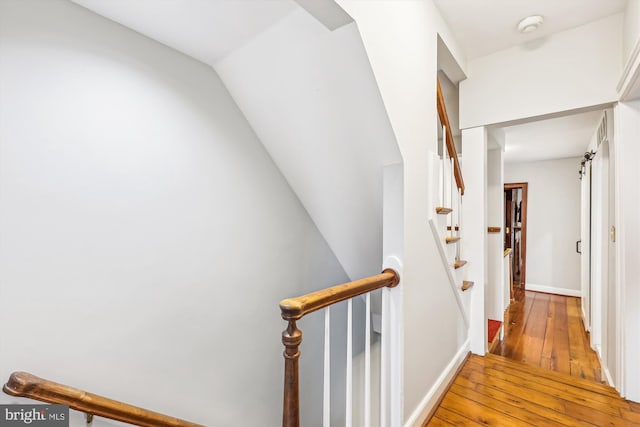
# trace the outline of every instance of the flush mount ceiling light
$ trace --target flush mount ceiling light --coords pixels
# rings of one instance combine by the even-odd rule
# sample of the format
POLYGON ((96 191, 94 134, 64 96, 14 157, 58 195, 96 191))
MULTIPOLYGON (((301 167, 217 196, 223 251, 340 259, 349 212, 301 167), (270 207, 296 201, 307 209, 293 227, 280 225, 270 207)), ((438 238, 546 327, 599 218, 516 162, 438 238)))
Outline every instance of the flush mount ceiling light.
POLYGON ((534 16, 529 16, 521 20, 517 26, 518 30, 522 33, 529 33, 535 31, 542 24, 544 20, 542 16, 538 15, 532 15, 534 16))

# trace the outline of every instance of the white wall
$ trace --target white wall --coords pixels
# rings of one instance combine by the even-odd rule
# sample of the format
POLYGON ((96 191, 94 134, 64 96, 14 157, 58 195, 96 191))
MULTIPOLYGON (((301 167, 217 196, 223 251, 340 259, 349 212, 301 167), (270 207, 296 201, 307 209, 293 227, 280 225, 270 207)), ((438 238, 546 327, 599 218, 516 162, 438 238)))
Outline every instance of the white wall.
POLYGON ((632 100, 640 97, 640 82, 638 78, 640 66, 640 0, 628 0, 624 15, 623 27, 622 56, 623 71, 617 86, 620 100, 632 100))
POLYGON ((637 137, 640 132, 640 101, 620 103, 615 107, 615 141, 614 145, 616 173, 615 178, 617 187, 616 194, 618 205, 616 209, 618 278, 621 285, 620 296, 619 324, 623 326, 620 346, 622 350, 619 356, 619 390, 624 397, 640 403, 640 367, 637 362, 640 355, 640 305, 640 287, 637 282, 640 275, 640 222, 640 190, 637 184, 640 180, 640 170, 637 164, 640 148, 637 143, 637 137))
POLYGON ((623 65, 627 63, 631 58, 632 52, 640 36, 640 0, 628 0, 624 15, 623 30, 623 57, 622 55, 623 65))
MULTIPOLYGON (((440 82, 450 124, 452 132, 456 135, 459 135, 459 93, 458 86, 451 81, 443 71, 438 71, 438 77, 440 82)), ((460 146, 456 148, 460 151, 460 146)))
POLYGON ((461 127, 466 128, 503 122, 617 101, 616 87, 622 70, 622 14, 618 14, 520 46, 503 50, 469 62, 468 72, 469 78, 460 83, 461 127))
POLYGON ((401 156, 355 23, 330 31, 304 10, 298 9, 243 46, 216 63, 215 68, 272 157, 298 196, 347 272, 353 280, 380 273, 382 264, 382 169, 385 164, 401 163, 401 156))
POLYGON ((480 355, 484 355, 487 348, 487 296, 494 293, 488 291, 489 272, 488 265, 488 247, 487 228, 488 176, 487 165, 488 167, 487 149, 488 133, 485 127, 462 130, 462 141, 465 158, 473 160, 464 162, 464 170, 468 181, 466 195, 463 201, 464 207, 461 228, 462 238, 464 242, 462 258, 468 260, 467 271, 467 279, 475 282, 472 290, 470 330, 471 340, 471 352, 480 355))
POLYGON ((565 159, 535 162, 507 163, 504 167, 504 183, 528 182, 526 269, 526 288, 533 290, 537 289, 562 294, 580 295, 580 256, 575 249, 576 241, 580 240, 580 181, 577 173, 580 163, 580 158, 565 159))
MULTIPOLYGON (((451 129, 454 139, 454 144, 459 155, 462 155, 461 134, 459 124, 459 92, 458 85, 452 82, 443 71, 439 70, 438 75, 445 103, 451 129)), ((442 156, 442 132, 440 132, 438 138, 439 136, 438 149, 439 147, 438 155, 442 156)), ((442 123, 439 123, 439 127, 441 127, 442 123)))
MULTIPOLYGON (((5 381, 11 371, 20 370, 207 425, 280 425, 283 357, 279 334, 285 325, 279 316, 278 302, 283 298, 346 280, 346 274, 213 70, 204 65, 66 1, 5 0, 0 3, 0 309, 0 378, 5 381)), ((302 346, 304 364, 319 356, 306 341, 302 346)), ((322 391, 306 389, 303 398, 319 400, 322 391)), ((85 425, 79 414, 74 415, 72 426, 85 425)), ((307 322, 301 328, 306 332, 317 327, 307 322)), ((17 400, 2 394, 1 403, 17 400)), ((95 426, 112 424, 96 419, 95 426)), ((317 366, 309 368, 319 378, 317 366)))
POLYGON ((439 257, 437 247, 428 225, 428 219, 434 214, 427 197, 433 184, 429 179, 431 172, 427 168, 429 153, 436 153, 437 121, 435 85, 437 69, 437 37, 439 33, 464 70, 466 65, 459 48, 431 0, 394 1, 390 0, 371 2, 340 0, 339 4, 354 18, 357 24, 404 161, 404 274, 402 280, 404 336, 403 381, 404 421, 418 419, 429 404, 429 392, 436 384, 440 376, 466 341, 466 331, 460 327, 464 322, 447 281, 446 271, 439 257), (434 323, 441 327, 433 328, 434 323))
POLYGON ((487 263, 488 277, 486 293, 486 309, 488 318, 502 321, 505 308, 504 302, 504 286, 509 286, 504 281, 503 267, 504 263, 504 188, 503 153, 502 148, 487 151, 487 224, 491 227, 501 227, 501 233, 487 233, 487 263))

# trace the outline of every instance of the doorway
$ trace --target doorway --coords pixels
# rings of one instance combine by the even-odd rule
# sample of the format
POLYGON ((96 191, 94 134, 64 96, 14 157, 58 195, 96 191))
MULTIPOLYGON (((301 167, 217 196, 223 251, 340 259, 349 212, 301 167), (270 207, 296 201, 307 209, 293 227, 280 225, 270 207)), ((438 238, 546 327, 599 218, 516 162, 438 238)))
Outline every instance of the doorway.
MULTIPOLYGON (((511 269, 512 279, 514 286, 514 293, 525 291, 526 275, 526 247, 527 225, 527 213, 528 183, 504 183, 505 226, 504 241, 504 249, 512 248, 512 264, 511 269)), ((510 296, 514 299, 514 294, 510 296)))

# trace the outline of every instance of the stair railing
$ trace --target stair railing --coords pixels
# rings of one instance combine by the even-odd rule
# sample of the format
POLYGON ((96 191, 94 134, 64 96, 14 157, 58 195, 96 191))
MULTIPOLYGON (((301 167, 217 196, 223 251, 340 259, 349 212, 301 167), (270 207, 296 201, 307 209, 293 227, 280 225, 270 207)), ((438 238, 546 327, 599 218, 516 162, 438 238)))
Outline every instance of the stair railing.
POLYGON ((439 79, 437 79, 437 111, 442 133, 442 142, 438 141, 438 154, 440 165, 441 191, 440 206, 436 207, 435 212, 439 215, 447 215, 446 222, 447 235, 443 240, 437 222, 434 218, 429 219, 429 223, 444 265, 446 266, 446 272, 466 327, 470 325, 469 317, 460 291, 465 292, 473 286, 473 281, 460 280, 454 271, 461 268, 466 264, 461 255, 461 240, 463 197, 465 190, 459 156, 456 149, 454 140, 441 86, 439 79), (446 244, 455 244, 454 264, 450 259, 450 253, 446 248, 446 244))
POLYGON ((444 128, 443 140, 445 141, 448 156, 451 160, 453 164, 453 174, 455 178, 456 185, 462 195, 464 195, 465 187, 464 181, 462 176, 462 172, 458 158, 458 154, 456 148, 451 128, 439 79, 437 81, 437 108, 440 121, 444 128))
MULTIPOLYGON (((370 352, 371 292, 383 288, 393 288, 399 284, 400 278, 397 272, 392 269, 385 269, 381 274, 331 287, 302 296, 281 301, 280 306, 282 318, 289 323, 282 334, 282 342, 285 348, 284 355, 285 364, 284 371, 283 427, 300 427, 299 394, 299 363, 300 353, 299 348, 302 341, 302 332, 295 323, 306 315, 325 308, 324 362, 323 417, 323 426, 330 426, 330 388, 329 377, 330 353, 329 349, 330 335, 330 307, 338 302, 347 301, 347 325, 346 408, 346 426, 352 426, 352 408, 351 404, 352 392, 352 299, 364 294, 366 303, 365 338, 365 349, 364 426, 370 426, 370 352)), ((381 410, 385 409, 382 401, 381 410)), ((383 303, 383 317, 385 308, 383 303)))
POLYGON ((41 378, 26 372, 15 372, 10 375, 9 381, 3 386, 3 391, 12 396, 23 397, 49 403, 67 405, 69 408, 86 413, 88 423, 94 416, 98 416, 134 425, 148 427, 166 426, 173 427, 204 427, 197 424, 131 405, 97 395, 78 389, 41 378))
MULTIPOLYGON (((464 195, 465 187, 459 158, 455 144, 441 86, 439 79, 437 79, 437 109, 440 122, 442 126, 443 137, 441 149, 442 157, 442 198, 441 202, 443 207, 449 207, 455 211, 457 222, 452 214, 449 218, 448 228, 450 232, 450 237, 460 237, 462 209, 462 196, 464 195)), ((460 247, 459 243, 456 247, 456 260, 461 260, 460 247)))

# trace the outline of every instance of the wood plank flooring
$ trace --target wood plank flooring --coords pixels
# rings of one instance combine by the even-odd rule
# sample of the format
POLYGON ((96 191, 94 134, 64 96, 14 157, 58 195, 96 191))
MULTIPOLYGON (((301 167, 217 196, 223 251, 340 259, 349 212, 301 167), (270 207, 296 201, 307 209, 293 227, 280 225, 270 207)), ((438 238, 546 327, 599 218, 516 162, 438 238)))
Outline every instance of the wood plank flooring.
POLYGON ((467 361, 432 417, 425 425, 430 426, 449 426, 454 425, 475 426, 479 425, 490 426, 640 426, 640 405, 620 398, 615 390, 607 385, 510 360, 504 357, 489 354, 485 357, 472 355, 467 361))
POLYGON ((589 338, 582 325, 579 298, 524 291, 519 293, 506 314, 504 338, 484 357, 473 355, 467 360, 430 419, 422 426, 479 426, 640 426, 640 404, 622 399, 614 389, 603 383, 597 354, 589 347, 589 338))
POLYGON ((528 291, 524 291, 519 294, 505 315, 505 326, 504 338, 493 347, 492 353, 525 363, 597 382, 605 382, 596 353, 590 348, 588 335, 584 329, 581 318, 580 298, 576 298, 528 291))

